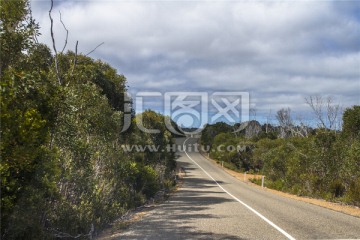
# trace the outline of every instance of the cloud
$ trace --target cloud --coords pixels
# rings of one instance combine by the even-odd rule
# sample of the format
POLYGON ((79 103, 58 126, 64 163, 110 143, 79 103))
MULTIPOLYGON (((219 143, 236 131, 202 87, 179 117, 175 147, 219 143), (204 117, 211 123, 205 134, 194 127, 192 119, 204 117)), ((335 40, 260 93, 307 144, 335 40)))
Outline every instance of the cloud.
MULTIPOLYGON (((68 49, 74 49, 75 42, 79 39, 79 50, 86 53, 102 42, 106 42, 91 55, 110 63, 126 76, 132 91, 235 91, 250 91, 254 105, 260 110, 280 108, 287 106, 300 111, 304 110, 304 97, 315 94, 332 95, 345 106, 360 104, 360 56, 359 52, 360 26, 360 17, 356 9, 360 9, 360 3, 355 1, 291 1, 285 2, 275 1, 124 1, 62 1, 56 3, 53 11, 54 19, 57 19, 59 9, 70 32, 68 49)), ((32 1, 34 17, 40 22, 43 35, 40 40, 50 45, 48 7, 42 2, 32 1)), ((62 46, 65 33, 59 21, 54 21, 58 48, 62 46)))

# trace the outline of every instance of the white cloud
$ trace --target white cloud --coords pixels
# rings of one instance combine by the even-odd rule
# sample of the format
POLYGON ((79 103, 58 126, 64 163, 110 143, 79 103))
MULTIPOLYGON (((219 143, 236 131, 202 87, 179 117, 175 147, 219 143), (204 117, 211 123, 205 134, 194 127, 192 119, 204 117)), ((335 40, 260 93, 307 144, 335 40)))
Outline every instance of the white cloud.
MULTIPOLYGON (((290 2, 270 1, 250 2, 246 1, 86 1, 66 1, 56 3, 53 13, 54 19, 58 20, 58 10, 62 12, 63 19, 70 32, 68 49, 74 49, 75 40, 79 40, 79 50, 86 53, 102 42, 106 43, 91 55, 109 62, 127 77, 132 89, 144 91, 149 90, 168 91, 185 90, 208 91, 231 90, 249 90, 258 109, 264 109, 271 105, 277 108, 290 105, 295 109, 303 109, 304 97, 313 94, 334 95, 346 106, 360 103, 359 95, 360 91, 360 61, 359 48, 360 30, 359 15, 352 9, 359 9, 360 3, 356 2, 324 1, 294 1, 290 2)), ((43 35, 40 40, 50 44, 48 10, 44 3, 33 2, 34 17, 40 22, 43 35)), ((65 33, 59 21, 55 21, 55 28, 58 49, 62 46, 65 33)))

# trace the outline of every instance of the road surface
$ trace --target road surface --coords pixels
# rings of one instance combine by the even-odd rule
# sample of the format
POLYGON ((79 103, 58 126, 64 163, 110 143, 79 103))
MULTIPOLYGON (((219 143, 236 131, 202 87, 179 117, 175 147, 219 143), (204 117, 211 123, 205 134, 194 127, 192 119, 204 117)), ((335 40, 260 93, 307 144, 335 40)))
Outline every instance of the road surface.
MULTIPOLYGON (((200 153, 186 151, 179 154, 178 164, 183 167, 186 173, 183 184, 175 194, 171 196, 169 200, 154 209, 140 221, 134 224, 124 233, 120 239, 360 239, 360 218, 355 217, 338 212, 284 197, 253 187, 233 177, 211 162, 205 159, 200 153)), ((179 143, 186 146, 195 143, 197 139, 184 139, 179 143)))

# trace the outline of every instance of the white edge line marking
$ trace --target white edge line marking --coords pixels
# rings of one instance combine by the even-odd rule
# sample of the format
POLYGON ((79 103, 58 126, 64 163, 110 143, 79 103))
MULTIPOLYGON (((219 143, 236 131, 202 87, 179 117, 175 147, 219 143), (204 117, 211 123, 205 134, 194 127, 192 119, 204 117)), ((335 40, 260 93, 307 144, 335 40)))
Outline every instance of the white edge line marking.
POLYGON ((220 189, 221 187, 221 189, 235 200, 240 203, 258 216, 281 233, 289 239, 293 240, 297 240, 278 226, 272 222, 264 216, 248 205, 233 195, 221 186, 211 175, 200 166, 197 162, 192 159, 186 151, 185 144, 186 141, 190 139, 191 138, 187 138, 183 143, 184 151, 188 158, 194 163, 207 175, 217 184, 220 189))

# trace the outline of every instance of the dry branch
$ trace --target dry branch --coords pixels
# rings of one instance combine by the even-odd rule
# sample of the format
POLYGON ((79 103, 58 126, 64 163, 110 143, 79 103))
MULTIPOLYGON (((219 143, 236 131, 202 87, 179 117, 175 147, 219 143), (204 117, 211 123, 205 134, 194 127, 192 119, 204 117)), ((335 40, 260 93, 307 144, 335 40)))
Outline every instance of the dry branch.
POLYGON ((93 52, 99 47, 105 43, 103 42, 101 43, 95 47, 95 48, 85 55, 86 56, 90 55, 92 52, 93 52))
POLYGON ((58 81, 61 86, 62 82, 62 81, 60 77, 59 68, 58 64, 57 51, 55 41, 53 30, 53 19, 51 15, 53 7, 53 0, 51 0, 51 6, 49 12, 49 16, 51 25, 50 29, 52 41, 53 47, 53 49, 55 53, 54 55, 55 65, 56 76, 58 81))
POLYGON ((68 35, 69 32, 62 20, 62 16, 60 11, 59 10, 60 18, 60 22, 61 22, 63 26, 66 31, 66 36, 64 46, 61 52, 62 54, 65 49, 67 45, 68 35))

